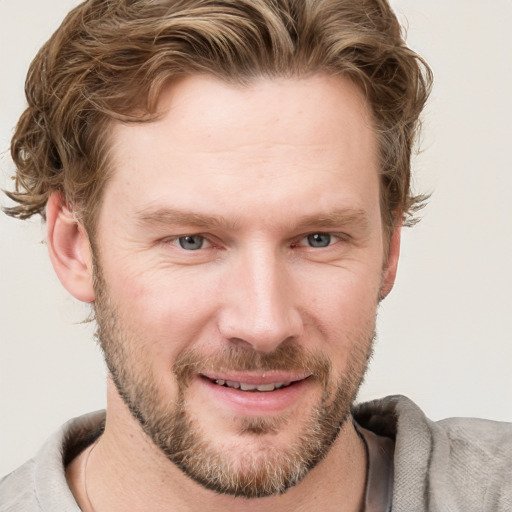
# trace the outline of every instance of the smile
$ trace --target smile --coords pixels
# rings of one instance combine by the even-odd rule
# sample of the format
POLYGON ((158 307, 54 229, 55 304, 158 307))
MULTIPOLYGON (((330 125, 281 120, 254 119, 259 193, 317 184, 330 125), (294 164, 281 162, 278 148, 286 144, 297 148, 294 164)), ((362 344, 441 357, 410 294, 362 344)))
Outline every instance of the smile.
POLYGON ((250 391, 269 392, 286 387, 290 386, 293 382, 283 382, 260 384, 258 385, 241 382, 218 379, 212 382, 220 386, 223 386, 244 391, 250 391))
POLYGON ((217 407, 227 408, 236 415, 251 416, 259 416, 281 414, 289 408, 295 406, 308 395, 308 391, 316 388, 313 374, 309 372, 292 371, 288 370, 246 371, 220 371, 197 373, 198 381, 202 388, 217 407))

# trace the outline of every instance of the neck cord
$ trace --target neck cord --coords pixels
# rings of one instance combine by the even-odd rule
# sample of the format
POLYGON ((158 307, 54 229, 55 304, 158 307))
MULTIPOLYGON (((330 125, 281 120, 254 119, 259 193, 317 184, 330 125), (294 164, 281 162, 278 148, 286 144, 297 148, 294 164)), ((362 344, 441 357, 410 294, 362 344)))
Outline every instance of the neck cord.
POLYGON ((84 461, 83 468, 83 482, 84 492, 87 504, 87 506, 91 512, 95 512, 95 509, 90 499, 87 486, 87 469, 89 461, 89 457, 96 446, 99 440, 96 440, 89 450, 84 461))

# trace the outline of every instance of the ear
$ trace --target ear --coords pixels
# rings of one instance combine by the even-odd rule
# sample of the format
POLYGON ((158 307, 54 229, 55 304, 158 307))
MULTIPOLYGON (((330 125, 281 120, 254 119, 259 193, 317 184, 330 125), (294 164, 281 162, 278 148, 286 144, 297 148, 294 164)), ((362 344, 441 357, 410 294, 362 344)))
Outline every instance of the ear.
POLYGON ((46 208, 47 232, 47 243, 52 264, 61 283, 74 297, 83 302, 94 302, 94 297, 92 263, 92 254, 89 239, 84 227, 75 217, 65 201, 61 193, 55 191, 48 200, 46 208))
POLYGON ((401 223, 395 226, 391 235, 386 259, 384 263, 379 299, 382 300, 389 294, 393 287, 395 281, 400 251, 401 230, 402 226, 401 223))

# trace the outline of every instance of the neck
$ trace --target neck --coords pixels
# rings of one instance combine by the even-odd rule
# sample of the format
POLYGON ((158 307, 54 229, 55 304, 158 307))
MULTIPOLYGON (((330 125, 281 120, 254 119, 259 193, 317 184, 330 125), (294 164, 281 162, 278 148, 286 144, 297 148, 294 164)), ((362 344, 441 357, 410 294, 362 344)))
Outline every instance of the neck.
POLYGON ((276 512, 308 510, 335 510, 353 512, 360 510, 363 502, 366 476, 366 451, 350 420, 345 423, 338 438, 324 459, 298 484, 283 494, 264 498, 250 499, 221 495, 209 490, 192 480, 164 456, 146 435, 118 397, 114 396, 109 401, 105 431, 96 444, 86 450, 69 465, 67 473, 71 488, 83 512, 109 511, 114 512, 128 510, 135 512, 151 510, 157 512, 172 510, 211 512, 221 510, 228 512, 245 511, 254 512, 272 510, 276 512))

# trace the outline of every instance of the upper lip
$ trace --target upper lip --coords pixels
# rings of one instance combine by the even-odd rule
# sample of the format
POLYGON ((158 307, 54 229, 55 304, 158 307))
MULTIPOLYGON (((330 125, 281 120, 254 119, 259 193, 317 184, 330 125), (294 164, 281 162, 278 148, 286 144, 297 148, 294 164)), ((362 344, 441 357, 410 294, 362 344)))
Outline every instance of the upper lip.
POLYGON ((251 385, 258 385, 273 384, 287 382, 294 382, 306 379, 312 375, 309 373, 302 373, 282 371, 274 371, 242 372, 231 372, 225 371, 213 372, 214 371, 201 373, 202 376, 214 381, 219 380, 239 382, 251 385))

